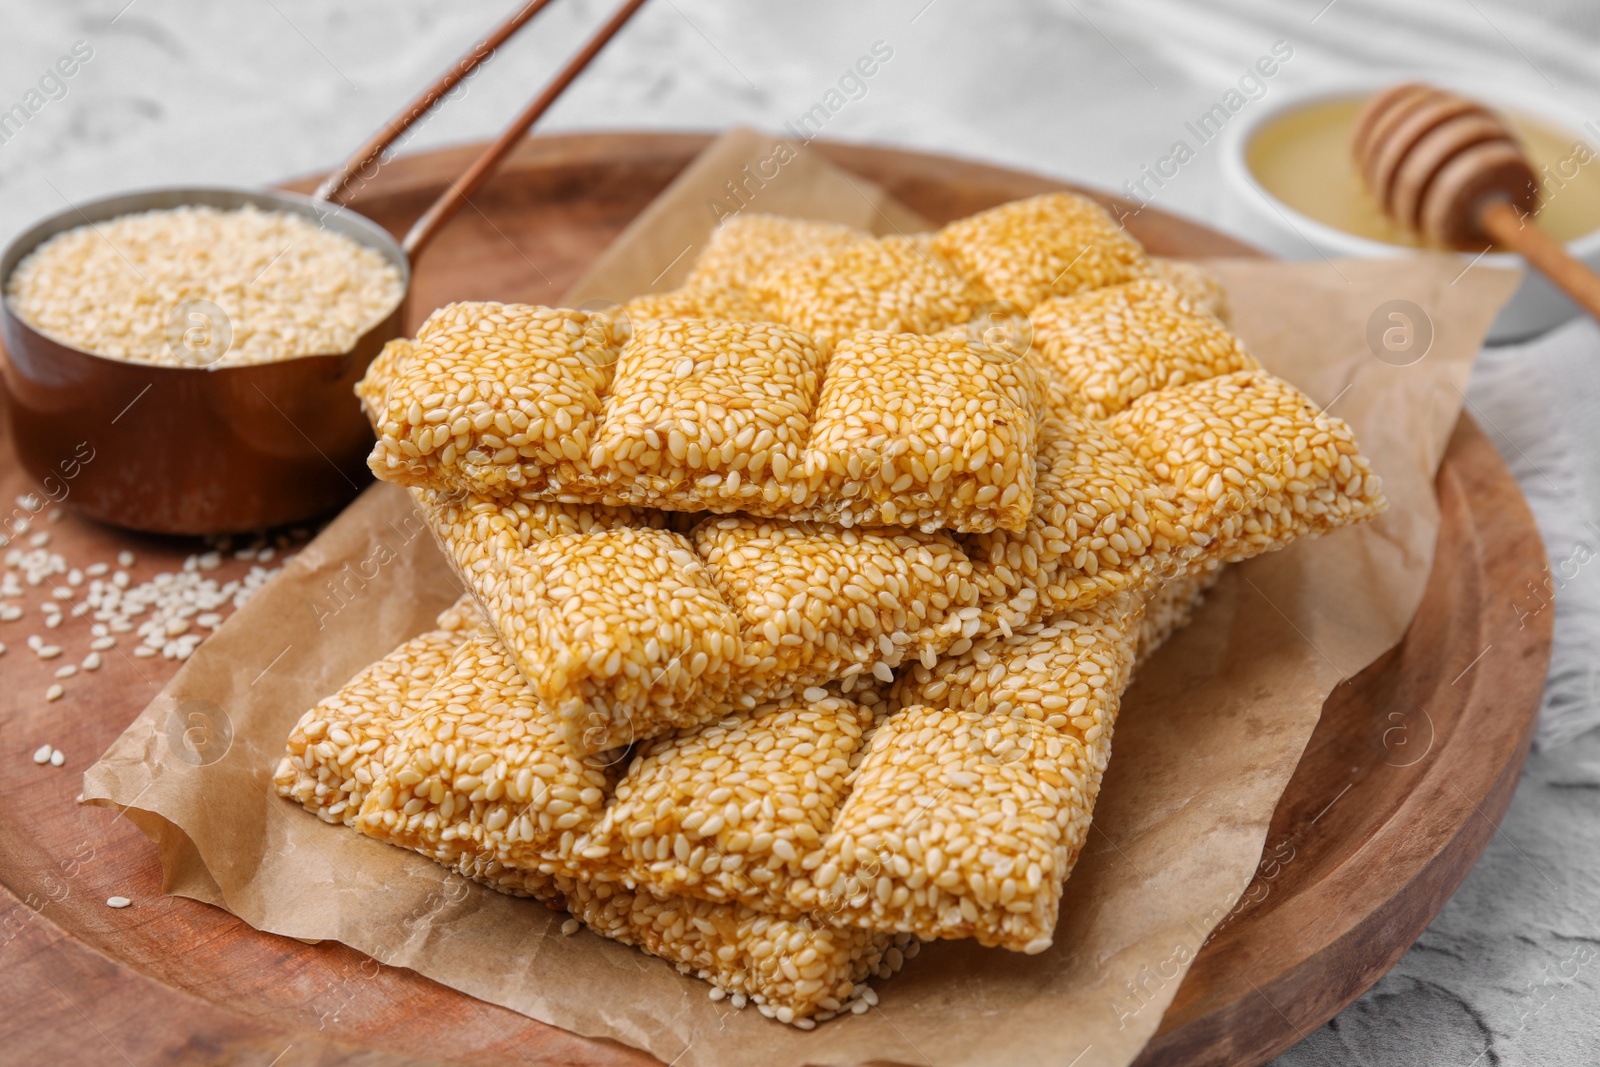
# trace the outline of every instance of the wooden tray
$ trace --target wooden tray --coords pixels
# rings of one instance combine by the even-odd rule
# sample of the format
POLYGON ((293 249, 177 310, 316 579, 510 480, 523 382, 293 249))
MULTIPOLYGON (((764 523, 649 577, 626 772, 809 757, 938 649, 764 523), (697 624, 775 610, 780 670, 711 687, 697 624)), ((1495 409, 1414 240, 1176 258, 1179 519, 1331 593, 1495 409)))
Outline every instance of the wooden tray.
MULTIPOLYGON (((1200 952, 1141 1065, 1261 1064, 1327 1020, 1392 966, 1457 886, 1495 832, 1525 758, 1549 655, 1552 610, 1519 619, 1513 597, 1545 564, 1540 539, 1518 490, 1489 441, 1465 416, 1457 427, 1437 480, 1444 525, 1423 605, 1403 644, 1336 691, 1275 814, 1259 874, 1236 911, 1200 952)), ((52 671, 25 647, 27 634, 39 631, 82 653, 88 641, 84 619, 50 632, 39 627, 35 593, 24 622, 0 623, 0 766, 0 1005, 0 1059, 16 1063, 233 1063, 283 1067, 322 1063, 577 1064, 654 1063, 646 1054, 608 1042, 583 1039, 374 961, 336 942, 312 946, 255 931, 225 911, 160 894, 160 861, 148 841, 124 819, 73 804, 81 774, 174 673, 174 662, 109 655, 102 671, 70 679, 65 700, 44 702, 52 671), (36 767, 29 757, 44 742, 66 751, 66 768, 36 767), (117 912, 103 903, 112 894, 134 898, 135 906, 117 912)), ((412 305, 419 313, 454 299, 552 300, 709 140, 699 135, 605 134, 530 139, 423 258, 412 305)), ((818 145, 839 164, 873 178, 926 217, 940 221, 1060 184, 996 167, 886 149, 818 145)), ((469 147, 396 161, 361 195, 360 208, 398 234, 477 150, 469 147)), ((177 567, 195 544, 134 537, 71 518, 34 522, 71 561, 112 560, 122 547, 139 553, 135 579, 177 567)), ((1194 224, 1146 208, 1131 227, 1154 252, 1171 255, 1254 254, 1248 247, 1194 224)), ((0 513, 29 488, 0 434, 0 513)), ((228 561, 215 574, 233 577, 249 565, 228 561)))

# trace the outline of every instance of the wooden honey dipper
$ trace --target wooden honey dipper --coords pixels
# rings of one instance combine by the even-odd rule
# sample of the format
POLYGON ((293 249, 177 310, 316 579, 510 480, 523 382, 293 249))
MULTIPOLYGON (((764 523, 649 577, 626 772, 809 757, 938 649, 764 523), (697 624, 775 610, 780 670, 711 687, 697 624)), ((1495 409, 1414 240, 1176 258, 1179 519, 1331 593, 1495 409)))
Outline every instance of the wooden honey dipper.
POLYGON ((1390 218, 1434 244, 1465 251, 1481 251, 1496 245, 1515 251, 1594 317, 1600 320, 1600 277, 1531 221, 1541 204, 1537 174, 1502 119, 1474 101, 1424 84, 1406 82, 1372 96, 1357 117, 1353 142, 1354 158, 1367 186, 1390 218))

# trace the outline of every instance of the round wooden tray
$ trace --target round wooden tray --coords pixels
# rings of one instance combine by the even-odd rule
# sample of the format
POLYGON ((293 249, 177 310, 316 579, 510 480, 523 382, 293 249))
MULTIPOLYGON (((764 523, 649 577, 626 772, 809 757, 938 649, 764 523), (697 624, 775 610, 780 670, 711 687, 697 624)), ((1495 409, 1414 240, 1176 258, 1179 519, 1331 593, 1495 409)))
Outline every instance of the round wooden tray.
MULTIPOLYGON (((1260 1064, 1322 1024, 1393 965, 1455 889, 1494 833, 1524 761, 1547 663, 1553 611, 1521 617, 1510 599, 1545 563, 1538 533, 1515 484, 1487 438, 1464 416, 1437 477, 1443 525, 1425 600, 1404 642, 1334 693, 1273 819, 1260 872, 1236 912, 1203 947, 1140 1065, 1260 1064)), ((281 1067, 320 1063, 651 1063, 650 1056, 616 1044, 580 1038, 371 960, 336 942, 311 946, 255 931, 225 911, 160 894, 160 858, 129 822, 73 803, 81 774, 174 673, 172 661, 111 656, 102 671, 72 679, 67 699, 45 703, 52 667, 27 652, 25 637, 37 629, 80 651, 87 643, 83 619, 44 632, 31 594, 26 622, 0 623, 0 639, 14 648, 0 663, 0 977, 0 1043, 8 1062, 234 1063, 281 1067), (36 767, 29 756, 44 742, 66 751, 66 768, 36 767), (127 911, 105 907, 112 894, 137 900, 127 911)), ((412 306, 420 313, 452 299, 553 300, 709 140, 699 135, 599 134, 530 139, 421 260, 412 306)), ((876 180, 914 209, 939 222, 1060 184, 991 166, 887 149, 817 144, 834 162, 876 180)), ((469 146, 396 161, 359 197, 360 209, 398 234, 477 151, 469 146)), ((123 547, 140 554, 134 578, 178 567, 194 543, 134 537, 70 517, 34 523, 70 561, 112 560, 123 547)), ((1246 245, 1147 207, 1131 227, 1153 252, 1178 256, 1254 254, 1246 245)), ((0 499, 6 507, 29 487, 0 433, 0 499)), ((234 577, 249 564, 228 561, 215 574, 234 577)))

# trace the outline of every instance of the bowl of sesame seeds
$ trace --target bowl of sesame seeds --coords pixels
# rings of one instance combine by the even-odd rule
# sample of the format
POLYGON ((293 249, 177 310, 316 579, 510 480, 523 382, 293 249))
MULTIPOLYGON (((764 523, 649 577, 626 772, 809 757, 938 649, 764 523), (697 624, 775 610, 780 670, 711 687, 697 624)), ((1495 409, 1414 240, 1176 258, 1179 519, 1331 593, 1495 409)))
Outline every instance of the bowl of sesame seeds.
POLYGON ((11 403, 11 429, 21 462, 52 496, 89 517, 134 529, 173 534, 205 534, 270 527, 329 512, 354 496, 370 479, 364 463, 373 438, 351 389, 386 341, 400 334, 411 267, 401 246, 382 228, 352 211, 291 193, 215 188, 181 188, 114 196, 66 209, 18 236, 0 256, 0 338, 5 346, 0 368, 11 403))

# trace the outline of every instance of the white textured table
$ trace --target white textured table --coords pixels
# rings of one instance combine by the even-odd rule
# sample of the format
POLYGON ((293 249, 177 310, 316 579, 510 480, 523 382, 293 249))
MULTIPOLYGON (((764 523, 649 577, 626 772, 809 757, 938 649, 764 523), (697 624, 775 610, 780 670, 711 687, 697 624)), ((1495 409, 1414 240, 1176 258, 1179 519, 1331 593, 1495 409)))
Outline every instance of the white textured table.
MULTIPOLYGON (((655 0, 550 115, 542 129, 773 127, 800 120, 874 45, 893 54, 826 122, 823 135, 960 153, 1117 189, 1166 152, 1188 119, 1206 108, 1278 40, 1295 50, 1267 91, 1361 70, 1404 76, 1435 66, 1462 68, 1558 95, 1600 120, 1600 13, 1590 0, 1450 0, 1403 4, 1373 0, 1231 0, 1212 4, 939 0, 719 5, 707 0, 655 0)), ((1600 495, 1600 329, 1579 322, 1534 345, 1486 352, 1470 397, 1534 504, 1557 575, 1557 646, 1540 741, 1499 834, 1458 893, 1392 973, 1336 1019, 1279 1059, 1279 1064, 1589 1064, 1600 1044, 1600 879, 1600 704, 1593 655, 1600 629, 1600 495)), ((510 8, 510 0, 387 0, 241 0, 225 5, 193 0, 0 0, 0 241, 67 203, 134 186, 181 182, 260 184, 329 167, 510 8), (71 78, 39 85, 43 74, 78 44, 81 61, 71 78)), ((595 0, 566 0, 544 15, 407 142, 412 149, 493 135, 610 6, 595 0)), ((1157 196, 1158 205, 1207 219, 1219 194, 1216 152, 1201 151, 1157 196)), ((1531 591, 1506 590, 1508 612, 1538 607, 1531 591)))

